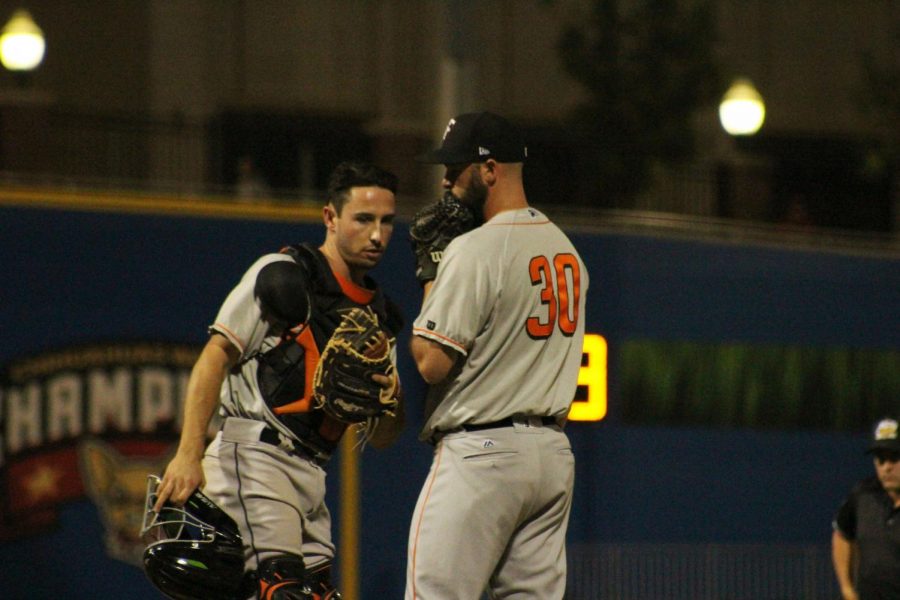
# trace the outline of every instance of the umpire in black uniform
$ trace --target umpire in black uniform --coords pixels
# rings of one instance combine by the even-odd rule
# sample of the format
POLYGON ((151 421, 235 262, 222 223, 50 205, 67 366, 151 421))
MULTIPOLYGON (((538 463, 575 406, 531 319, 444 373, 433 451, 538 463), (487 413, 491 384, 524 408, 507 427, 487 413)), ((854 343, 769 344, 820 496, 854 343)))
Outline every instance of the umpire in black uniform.
POLYGON ((873 455, 876 475, 858 482, 839 509, 833 522, 832 553, 834 567, 844 600, 900 600, 900 438, 898 434, 898 420, 886 417, 876 424, 872 443, 866 452, 873 455))

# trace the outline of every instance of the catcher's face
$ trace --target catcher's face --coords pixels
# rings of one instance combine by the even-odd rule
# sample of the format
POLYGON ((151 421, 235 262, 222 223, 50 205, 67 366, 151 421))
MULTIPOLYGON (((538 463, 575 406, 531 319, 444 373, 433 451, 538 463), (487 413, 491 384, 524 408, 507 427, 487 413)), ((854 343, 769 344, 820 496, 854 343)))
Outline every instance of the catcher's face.
POLYGON ((376 265, 381 259, 393 232, 395 213, 395 196, 390 190, 374 186, 351 188, 339 215, 332 206, 326 207, 325 220, 329 235, 333 236, 337 251, 352 273, 361 275, 376 265))

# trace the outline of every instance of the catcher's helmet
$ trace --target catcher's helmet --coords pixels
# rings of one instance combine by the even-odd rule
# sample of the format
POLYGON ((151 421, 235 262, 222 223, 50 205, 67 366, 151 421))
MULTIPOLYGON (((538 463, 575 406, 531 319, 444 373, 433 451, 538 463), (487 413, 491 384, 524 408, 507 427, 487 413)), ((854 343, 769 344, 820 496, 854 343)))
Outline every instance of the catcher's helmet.
POLYGON ((153 511, 160 479, 154 475, 149 475, 141 536, 147 545, 143 554, 143 568, 152 583, 167 596, 175 600, 234 600, 243 597, 244 563, 242 539, 236 523, 210 499, 199 491, 193 493, 183 507, 166 506, 157 513, 153 511))

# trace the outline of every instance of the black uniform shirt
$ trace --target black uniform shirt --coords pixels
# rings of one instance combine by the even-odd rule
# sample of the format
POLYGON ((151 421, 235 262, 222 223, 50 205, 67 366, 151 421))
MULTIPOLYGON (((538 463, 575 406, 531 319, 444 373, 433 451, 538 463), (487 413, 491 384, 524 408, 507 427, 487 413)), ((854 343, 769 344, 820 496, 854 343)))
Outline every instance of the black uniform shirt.
POLYGON ((859 555, 859 569, 856 580, 856 587, 861 600, 900 600, 900 508, 894 508, 892 500, 875 476, 858 483, 836 513, 834 525, 845 538, 857 544, 859 555))

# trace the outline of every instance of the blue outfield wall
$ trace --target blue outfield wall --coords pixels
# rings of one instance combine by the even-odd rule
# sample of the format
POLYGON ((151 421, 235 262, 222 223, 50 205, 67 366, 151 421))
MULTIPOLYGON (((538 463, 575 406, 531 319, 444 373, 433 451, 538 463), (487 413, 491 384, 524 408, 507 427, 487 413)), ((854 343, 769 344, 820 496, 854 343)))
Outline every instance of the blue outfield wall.
MULTIPOLYGON (((603 335, 609 343, 609 415, 598 423, 571 422, 568 428, 577 460, 577 480, 569 537, 571 543, 828 543, 831 514, 854 480, 872 471, 864 455, 865 433, 782 432, 735 429, 640 427, 623 423, 616 406, 616 351, 630 339, 777 343, 900 350, 900 267, 897 260, 733 244, 664 239, 607 233, 572 235, 591 273, 586 330, 603 335)), ((0 265, 4 284, 0 299, 0 369, 28 359, 93 344, 160 342, 200 347, 221 300, 258 255, 301 240, 321 241, 322 225, 313 223, 1 206, 0 211, 0 265)), ((0 589, 4 598, 157 598, 138 567, 110 552, 108 515, 85 489, 84 474, 39 470, 41 456, 67 456, 70 447, 91 436, 114 442, 123 453, 151 442, 174 443, 172 427, 89 430, 84 406, 60 391, 42 403, 17 390, 8 371, 1 406, 0 519, 6 521, 0 542, 0 589), (9 523, 27 505, 35 523, 9 523), (15 496, 13 481, 24 481, 28 497, 15 496), (44 410, 29 430, 27 410, 44 410)), ((408 402, 408 427, 398 444, 384 451, 364 450, 361 463, 359 574, 362 599, 402 597, 407 530, 418 491, 429 467, 431 447, 417 441, 424 387, 407 355, 408 326, 400 338, 400 369, 408 402)), ((385 259, 374 274, 412 322, 421 299, 402 222, 385 259)), ((338 468, 330 470, 329 502, 336 502, 340 484, 338 468)), ((336 534, 341 530, 340 516, 334 503, 336 534)), ((35 380, 50 387, 55 375, 35 380)))

